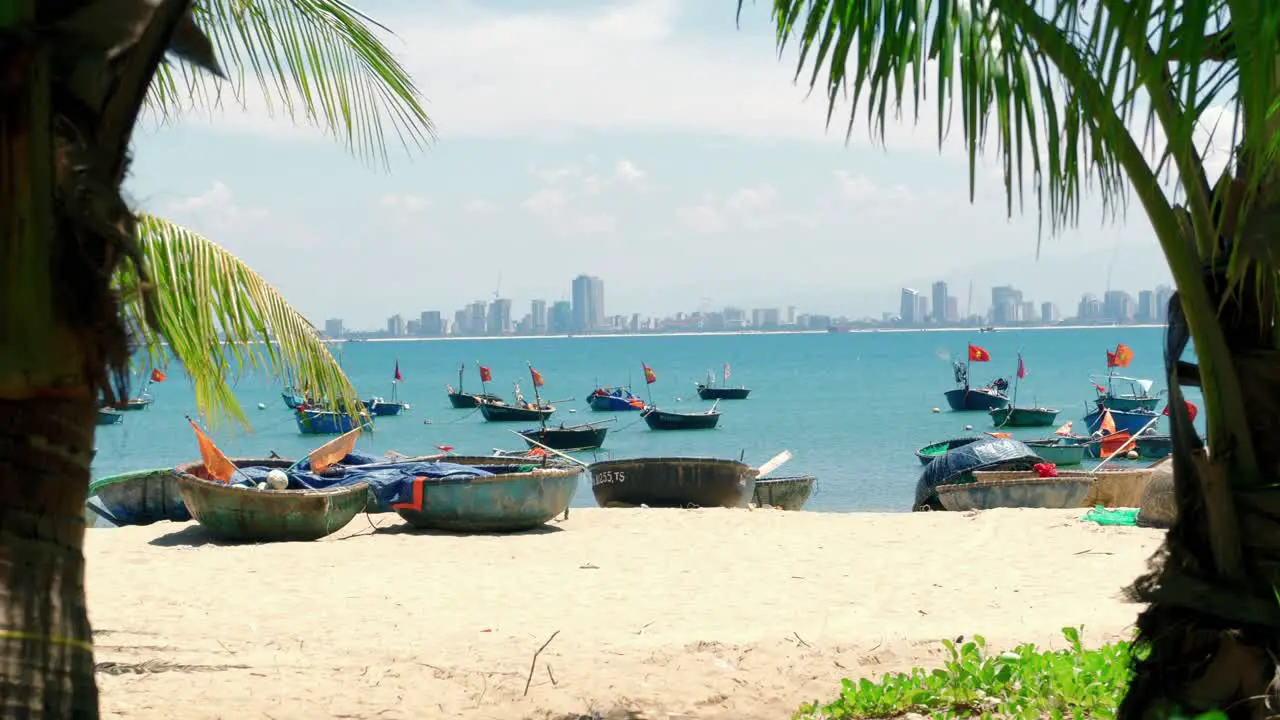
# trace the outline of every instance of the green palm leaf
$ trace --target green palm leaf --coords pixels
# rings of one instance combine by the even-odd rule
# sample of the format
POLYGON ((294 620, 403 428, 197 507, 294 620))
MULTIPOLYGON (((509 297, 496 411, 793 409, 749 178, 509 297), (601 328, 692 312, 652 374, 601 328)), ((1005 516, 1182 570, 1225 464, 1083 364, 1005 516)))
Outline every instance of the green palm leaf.
MULTIPOLYGON (((291 120, 320 126, 365 162, 377 158, 385 168, 387 161, 387 122, 406 149, 421 147, 434 137, 434 128, 411 77, 378 37, 376 29, 386 29, 341 0, 197 0, 195 7, 197 23, 211 39, 223 67, 228 71, 232 95, 243 104, 250 79, 256 80, 273 113, 281 110, 291 120)), ((224 85, 210 83, 211 76, 180 65, 161 65, 150 90, 148 105, 163 117, 174 117, 196 108, 213 109, 221 104, 224 85)))
POLYGON ((264 371, 280 375, 289 370, 298 386, 323 392, 339 407, 353 413, 360 405, 354 389, 313 326, 266 281, 230 252, 203 236, 163 218, 144 213, 138 217, 138 240, 143 261, 152 281, 149 290, 140 286, 138 274, 122 269, 117 275, 125 320, 157 366, 167 364, 166 349, 184 366, 194 385, 197 404, 214 420, 227 413, 247 427, 249 423, 235 396, 232 386, 245 370, 264 371))

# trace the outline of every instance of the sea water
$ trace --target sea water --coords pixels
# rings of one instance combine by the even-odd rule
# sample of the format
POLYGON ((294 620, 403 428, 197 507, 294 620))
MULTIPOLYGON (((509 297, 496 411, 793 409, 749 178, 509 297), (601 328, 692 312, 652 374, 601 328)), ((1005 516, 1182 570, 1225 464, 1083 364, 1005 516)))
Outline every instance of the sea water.
MULTIPOLYGON (((391 396, 396 362, 404 379, 397 387, 398 398, 412 406, 403 416, 377 418, 374 432, 361 435, 357 448, 379 454, 391 450, 411 455, 434 453, 436 446, 451 446, 457 454, 488 455, 496 448, 523 449, 524 442, 510 432, 534 424, 485 422, 477 411, 450 408, 445 386, 457 384, 459 363, 465 363, 465 390, 480 392, 477 361, 493 370, 489 391, 509 398, 516 380, 527 398, 534 398, 528 368, 531 363, 545 379, 542 398, 558 402, 551 424, 612 420, 604 447, 593 455, 600 459, 645 456, 705 456, 738 459, 757 466, 786 448, 795 456, 773 476, 815 475, 818 487, 805 509, 819 511, 908 511, 921 467, 913 452, 926 443, 994 429, 987 414, 950 412, 942 393, 954 387, 952 361, 965 359, 968 342, 986 348, 993 360, 971 366, 971 382, 979 385, 1001 375, 1013 383, 1020 351, 1028 374, 1018 387, 1018 404, 1059 408, 1058 424, 1074 419, 1077 432, 1095 394, 1089 375, 1105 373, 1105 351, 1123 342, 1134 351, 1134 360, 1120 374, 1155 380, 1153 392, 1164 389, 1163 330, 1151 326, 1009 330, 993 332, 935 331, 528 338, 337 343, 332 346, 362 398, 391 396), (716 430, 651 432, 636 412, 592 412, 584 400, 595 386, 631 384, 637 394, 664 409, 695 412, 712 406, 696 395, 696 385, 712 369, 719 377, 723 363, 731 364, 731 383, 752 388, 748 400, 719 402, 722 417, 716 430), (653 367, 658 381, 646 387, 641 363, 653 367)), ((149 386, 154 402, 148 410, 127 413, 122 425, 98 427, 94 477, 199 460, 195 437, 184 416, 200 417, 193 393, 179 366, 169 368, 167 381, 149 386)), ((281 381, 254 375, 237 381, 235 391, 252 426, 248 432, 228 419, 212 427, 214 441, 231 457, 301 456, 330 438, 301 435, 281 398, 281 381)), ((595 506, 588 482, 581 481, 573 507, 595 506)), ((1022 440, 1048 436, 1053 427, 1014 430, 1022 440)), ((1199 392, 1188 388, 1187 398, 1200 405, 1199 392)), ((1160 419, 1158 430, 1167 433, 1167 419, 1160 419)))

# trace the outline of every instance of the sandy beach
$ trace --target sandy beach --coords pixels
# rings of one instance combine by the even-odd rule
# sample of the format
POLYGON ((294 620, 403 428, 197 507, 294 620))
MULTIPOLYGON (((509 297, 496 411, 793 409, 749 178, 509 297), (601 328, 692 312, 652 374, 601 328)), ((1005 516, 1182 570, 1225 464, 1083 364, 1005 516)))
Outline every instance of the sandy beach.
POLYGON ((577 510, 541 532, 510 536, 454 536, 407 532, 396 515, 360 516, 342 532, 318 542, 246 546, 211 545, 196 523, 89 530, 87 544, 90 610, 95 632, 103 717, 140 719, 265 718, 275 719, 562 718, 626 708, 645 718, 787 718, 801 702, 835 697, 842 677, 874 676, 938 662, 942 639, 980 634, 999 647, 1029 642, 1061 648, 1061 627, 1084 624, 1090 645, 1124 637, 1139 609, 1118 596, 1162 540, 1161 531, 1083 523, 1077 511, 999 510, 980 513, 849 514, 732 510, 577 510))

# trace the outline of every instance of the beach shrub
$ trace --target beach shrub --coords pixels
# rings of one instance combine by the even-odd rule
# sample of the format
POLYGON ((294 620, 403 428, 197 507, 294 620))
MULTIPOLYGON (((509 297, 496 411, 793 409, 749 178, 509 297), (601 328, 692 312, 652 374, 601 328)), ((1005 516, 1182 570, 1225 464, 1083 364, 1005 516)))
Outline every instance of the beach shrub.
MULTIPOLYGON (((844 679, 840 696, 828 704, 809 703, 801 707, 794 717, 798 720, 850 720, 856 718, 891 718, 914 712, 936 718, 1113 718, 1132 676, 1130 661, 1133 648, 1129 642, 1120 642, 1093 649, 1083 648, 1080 628, 1063 628, 1068 648, 1049 652, 1027 643, 1007 652, 990 652, 982 635, 963 643, 944 641, 948 657, 942 667, 932 670, 915 668, 908 673, 889 674, 877 681, 844 679)), ((1199 715, 1195 720, 1225 720, 1225 713, 1199 715)))

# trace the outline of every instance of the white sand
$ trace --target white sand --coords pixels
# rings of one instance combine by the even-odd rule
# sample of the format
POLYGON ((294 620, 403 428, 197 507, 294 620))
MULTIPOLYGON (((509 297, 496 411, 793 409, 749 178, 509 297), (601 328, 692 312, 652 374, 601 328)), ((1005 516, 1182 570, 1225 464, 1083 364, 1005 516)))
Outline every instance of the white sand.
POLYGON ((938 661, 942 638, 981 634, 1000 647, 1027 641, 1061 648, 1061 627, 1084 624, 1090 644, 1123 637, 1140 609, 1118 597, 1163 539, 1159 531, 1081 523, 1082 511, 999 510, 984 513, 838 514, 732 510, 578 510, 540 534, 462 537, 402 532, 396 515, 374 516, 381 529, 375 536, 363 514, 339 534, 318 542, 246 546, 201 545, 204 536, 196 524, 88 531, 89 594, 99 662, 149 663, 156 672, 98 675, 105 718, 299 718, 554 718, 629 707, 650 718, 786 718, 803 701, 834 698, 842 677, 874 676, 938 661), (539 658, 527 696, 523 693, 534 652, 558 630, 539 658), (165 669, 165 664, 205 666, 199 670, 165 669))

